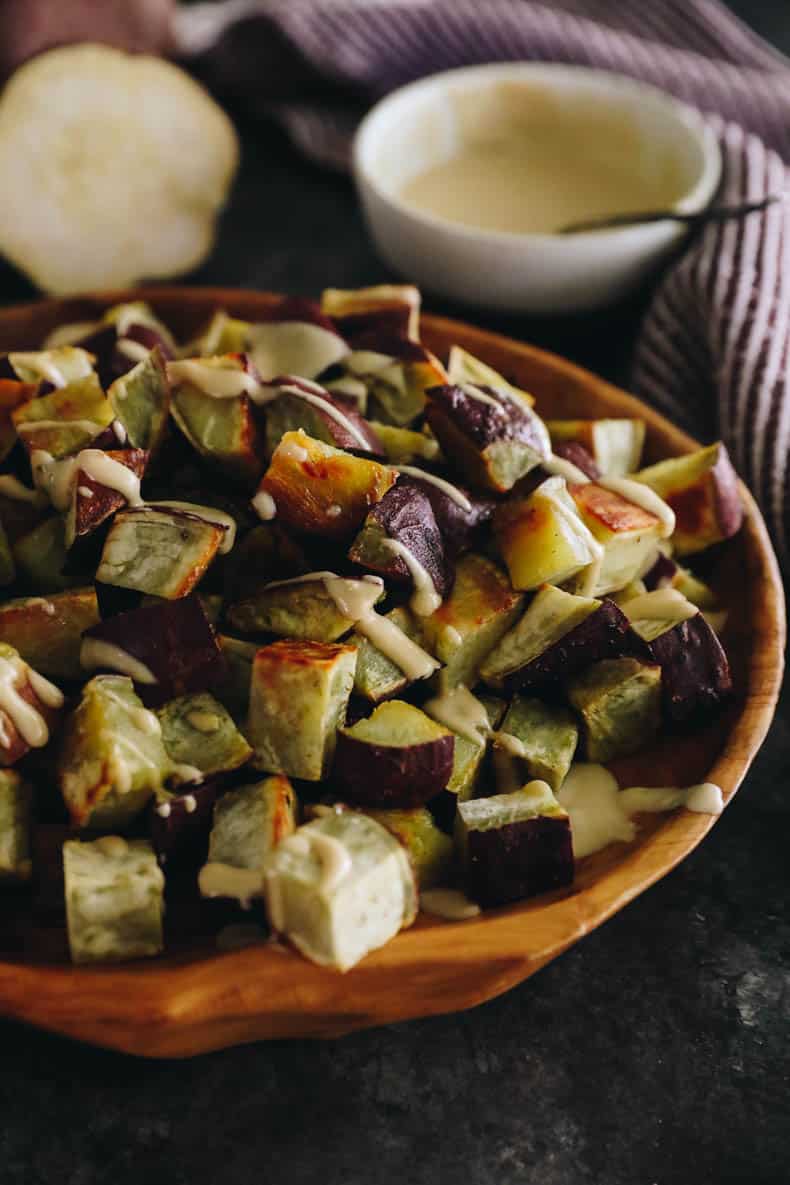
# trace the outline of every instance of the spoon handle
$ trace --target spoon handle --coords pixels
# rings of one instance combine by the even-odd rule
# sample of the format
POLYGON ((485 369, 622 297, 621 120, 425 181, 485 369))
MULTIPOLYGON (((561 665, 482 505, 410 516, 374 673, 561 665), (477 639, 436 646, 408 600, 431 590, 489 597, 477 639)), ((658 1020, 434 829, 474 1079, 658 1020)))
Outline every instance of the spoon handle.
POLYGON ((673 221, 692 226, 740 218, 766 209, 770 205, 783 199, 784 194, 770 194, 760 199, 729 206, 714 206, 692 213, 685 213, 668 210, 659 210, 615 215, 567 224, 559 229, 559 234, 571 234, 594 230, 662 221, 673 221))

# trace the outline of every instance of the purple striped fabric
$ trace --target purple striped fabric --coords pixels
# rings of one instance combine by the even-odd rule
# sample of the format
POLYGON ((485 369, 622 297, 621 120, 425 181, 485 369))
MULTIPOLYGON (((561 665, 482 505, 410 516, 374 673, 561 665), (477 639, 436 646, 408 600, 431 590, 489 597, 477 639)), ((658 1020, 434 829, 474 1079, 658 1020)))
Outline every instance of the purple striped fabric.
MULTIPOLYGON (((790 62, 750 31, 716 0, 507 0, 228 0, 223 4, 201 4, 181 11, 177 31, 182 52, 212 85, 279 120, 303 152, 331 167, 346 168, 353 129, 368 104, 397 86, 437 70, 486 61, 531 60, 579 63, 614 70, 654 84, 701 109, 716 129, 726 158, 722 199, 736 201, 790 189, 790 62)), ((785 203, 740 222, 709 226, 659 282, 636 346, 633 385, 636 391, 697 436, 725 439, 737 468, 757 496, 772 532, 783 567, 790 568, 790 209, 785 203)))

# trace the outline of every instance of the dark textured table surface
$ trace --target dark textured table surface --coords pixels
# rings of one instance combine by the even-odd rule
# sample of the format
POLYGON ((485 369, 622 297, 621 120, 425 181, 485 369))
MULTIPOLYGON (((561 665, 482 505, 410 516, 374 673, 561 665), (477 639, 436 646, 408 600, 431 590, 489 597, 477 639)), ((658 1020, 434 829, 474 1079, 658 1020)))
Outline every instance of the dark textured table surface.
MULTIPOLYGON (((385 1028, 326 1044, 292 1042, 235 1049, 188 1062, 146 1063, 79 1046, 0 1021, 0 1184, 7 1185, 126 1183, 324 1185, 526 1185, 785 1185, 790 1179, 790 863, 790 714, 786 703, 755 766, 732 805, 699 850, 618 916, 519 988, 469 1013, 385 1028)), ((213 259, 194 277, 197 281, 311 293, 328 284, 354 286, 386 276, 367 243, 350 185, 300 162, 277 134, 248 126, 243 169, 213 259)), ((632 309, 606 323, 532 323, 475 317, 515 335, 549 345, 617 377, 625 360, 616 348, 636 314, 632 309)), ((788 0, 764 4, 742 0, 735 7, 769 37, 790 51, 788 0)), ((5 271, 0 277, 0 301, 13 301, 29 294, 23 281, 5 271)))

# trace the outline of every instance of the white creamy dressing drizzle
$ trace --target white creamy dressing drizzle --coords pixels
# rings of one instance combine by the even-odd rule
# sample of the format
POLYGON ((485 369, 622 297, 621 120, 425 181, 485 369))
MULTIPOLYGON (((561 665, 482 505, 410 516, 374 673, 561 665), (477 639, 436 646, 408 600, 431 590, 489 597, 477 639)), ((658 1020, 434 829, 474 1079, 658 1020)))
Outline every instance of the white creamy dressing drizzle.
POLYGON ((1 475, 0 480, 0 495, 11 500, 27 502, 37 506, 46 505, 46 498, 40 490, 30 488, 24 484, 12 475, 1 475))
POLYGON ((381 544, 401 558, 406 565, 412 580, 414 591, 410 601, 410 606, 414 613, 420 616, 429 616, 439 608, 442 601, 428 572, 414 555, 401 541, 387 538, 381 544))
POLYGON ((62 511, 68 508, 78 473, 83 472, 94 481, 121 495, 130 506, 143 506, 143 501, 140 494, 140 478, 130 469, 101 450, 87 448, 72 457, 55 460, 50 453, 44 450, 34 450, 31 456, 31 468, 35 485, 49 496, 54 508, 62 511))
MULTIPOLYGON (((275 397, 285 393, 293 395, 318 408, 323 413, 333 419, 347 431, 362 449, 366 450, 370 449, 370 442, 353 422, 338 408, 326 399, 326 393, 321 394, 309 392, 293 384, 286 384, 275 390, 275 397)), ((253 401, 257 403, 259 399, 253 397, 253 401)))
POLYGON ((468 398, 497 407, 501 407, 501 402, 497 399, 487 393, 482 391, 478 386, 470 383, 462 383, 458 386, 468 398))
POLYGON ((196 730, 204 734, 212 734, 218 731, 222 723, 220 717, 215 713, 198 709, 194 709, 186 714, 186 719, 190 726, 196 730))
POLYGON ((135 682, 146 685, 155 685, 159 681, 150 668, 118 645, 102 639, 88 637, 83 639, 80 654, 80 664, 85 670, 108 669, 130 677, 135 682))
POLYGON ((97 435, 101 430, 101 426, 94 421, 86 419, 55 420, 45 419, 36 419, 18 422, 15 426, 17 431, 23 437, 27 433, 65 428, 73 428, 93 436, 97 435))
POLYGON ((692 811, 719 815, 724 807, 721 788, 712 783, 703 783, 684 789, 673 787, 632 787, 620 791, 615 777, 601 765, 575 763, 556 797, 570 816, 574 857, 578 860, 616 841, 631 842, 637 830, 632 816, 639 813, 653 813, 671 810, 681 805, 692 811))
POLYGON ((47 616, 54 616, 56 612, 56 607, 52 602, 42 597, 32 597, 26 599, 25 604, 27 608, 32 608, 33 606, 40 607, 47 616))
POLYGON ((434 474, 413 466, 400 465, 392 468, 393 472, 407 475, 432 484, 441 490, 466 512, 471 512, 473 508, 471 502, 461 490, 448 481, 434 474))
POLYGON ((449 728, 454 732, 476 744, 482 742, 491 732, 488 716, 483 705, 465 685, 461 684, 435 698, 429 699, 423 706, 423 710, 435 720, 449 728))
POLYGON ((201 868, 198 877, 198 884, 201 895, 205 897, 225 897, 238 899, 243 909, 249 908, 253 899, 263 895, 264 881, 263 872, 259 869, 243 869, 219 862, 209 862, 201 868))
POLYGON ((120 445, 125 445, 128 438, 127 430, 118 419, 112 421, 111 426, 112 431, 120 445))
POLYGON ((94 496, 94 491, 90 488, 86 486, 78 486, 77 491, 78 495, 83 498, 89 500, 94 496))
POLYGON ((260 391, 262 385, 254 375, 239 367, 209 365, 205 360, 195 359, 187 359, 167 362, 167 375, 170 382, 175 385, 188 383, 204 394, 216 399, 231 399, 245 395, 252 396, 260 391))
POLYGON ((125 337, 119 337, 116 343, 117 350, 123 355, 136 363, 145 360, 150 353, 150 349, 141 343, 133 339, 125 337))
POLYGON ((646 484, 622 477, 599 478, 596 484, 617 494, 659 519, 661 526, 661 538, 669 538, 674 532, 676 520, 674 510, 646 484))
POLYGON ((550 475, 562 477, 570 484, 588 484, 591 480, 578 466, 567 460, 552 454, 549 458, 540 460, 541 468, 550 475))
POLYGON ((164 508, 183 512, 224 529, 224 535, 218 549, 219 554, 226 554, 232 550, 236 540, 237 524, 235 518, 229 513, 218 508, 184 502, 176 500, 159 500, 145 504, 147 509, 156 510, 164 508))
POLYGON ((458 890, 447 888, 436 888, 423 891, 420 895, 420 907, 423 912, 450 921, 462 921, 480 915, 481 911, 480 906, 467 898, 458 890))
MULTIPOLYGON (((279 456, 293 461, 296 463, 302 463, 308 459, 309 455, 309 451, 292 439, 279 444, 277 450, 279 456)), ((306 434, 300 429, 297 434, 306 438, 306 434)))
MULTIPOLYGON (((63 706, 64 698, 60 690, 20 659, 0 658, 0 709, 10 720, 16 731, 30 748, 40 748, 47 744, 49 737, 49 730, 45 719, 36 706, 24 699, 20 693, 20 686, 27 682, 40 704, 55 709, 63 706)), ((8 737, 4 733, 3 743, 8 745, 8 737)))
POLYGON ((526 757, 526 750, 522 741, 513 734, 500 730, 491 733, 495 746, 502 749, 510 756, 524 758, 526 757))
MULTIPOLYGON (((194 784, 199 784, 203 782, 204 778, 203 771, 192 765, 184 763, 177 763, 171 768, 170 775, 177 784, 185 783, 194 784)), ((187 813, 192 813, 196 808, 196 801, 191 796, 193 805, 190 807, 185 798, 184 803, 187 813)))
POLYGON ((123 837, 115 835, 106 835, 94 841, 94 848, 109 859, 120 859, 126 856, 129 850, 128 842, 123 837))
POLYGON ((265 522, 273 520, 276 516, 277 510, 276 504, 274 499, 268 492, 261 490, 252 498, 251 503, 256 513, 261 520, 265 522))

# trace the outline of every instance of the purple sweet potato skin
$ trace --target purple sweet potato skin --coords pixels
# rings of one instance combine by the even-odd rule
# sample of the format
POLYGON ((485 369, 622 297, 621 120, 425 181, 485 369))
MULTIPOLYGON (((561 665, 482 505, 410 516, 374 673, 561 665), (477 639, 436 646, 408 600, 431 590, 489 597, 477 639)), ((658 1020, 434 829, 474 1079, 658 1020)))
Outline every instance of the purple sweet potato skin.
MULTIPOLYGON (((370 517, 378 523, 389 538, 403 543, 428 573, 438 594, 444 599, 452 587, 453 572, 429 498, 414 484, 398 481, 370 511, 370 517)), ((384 563, 376 566, 375 571, 396 583, 411 584, 412 578, 403 559, 393 553, 384 563)), ((352 546, 348 558, 371 569, 371 564, 352 546)))
POLYGON ((458 487, 471 503, 471 510, 466 510, 441 488, 429 481, 418 478, 413 475, 403 475, 399 480, 398 485, 406 486, 413 485, 423 493, 429 501, 446 550, 454 556, 469 547, 475 535, 492 517, 496 504, 493 500, 477 497, 462 487, 458 487))
POLYGON ((508 691, 546 689, 567 679, 599 660, 633 654, 638 647, 628 619, 613 601, 604 598, 600 607, 553 645, 525 666, 506 677, 505 686, 508 691))
POLYGON ((159 815, 156 803, 150 805, 148 818, 151 843, 158 857, 165 857, 168 861, 177 858, 176 871, 194 873, 206 860, 214 806, 219 790, 219 779, 212 779, 200 784, 184 787, 182 794, 170 800, 170 813, 166 818, 159 815), (194 798, 196 805, 194 811, 188 812, 184 801, 188 794, 194 798))
POLYGON ((554 455, 573 464, 578 468, 592 481, 597 481, 602 475, 600 470, 594 458, 583 444, 575 441, 556 442, 553 448, 554 455))
POLYGON ((480 451, 495 442, 508 440, 520 441, 533 447, 536 452, 543 452, 543 442, 536 432, 534 420, 515 398, 507 398, 492 387, 477 385, 481 391, 497 400, 497 405, 471 397, 460 385, 447 384, 429 388, 426 393, 429 398, 425 416, 441 441, 443 421, 448 420, 480 451))
POLYGON ((690 619, 665 632, 648 645, 654 660, 662 667, 662 684, 664 712, 668 720, 675 725, 691 724, 712 714, 732 693, 732 679, 728 659, 716 635, 700 612, 690 619))
POLYGON ((659 553, 655 563, 642 578, 647 590, 652 591, 666 585, 670 585, 678 571, 678 564, 670 557, 659 553))
POLYGON ((378 340, 395 337, 408 339, 408 333, 412 309, 407 303, 334 317, 332 319, 337 330, 354 349, 364 347, 365 341, 378 340))
POLYGON ((223 673, 224 659, 215 635, 197 595, 193 594, 180 599, 137 608, 109 617, 85 632, 84 637, 100 639, 115 644, 149 668, 157 678, 156 685, 136 684, 136 691, 147 705, 156 706, 178 695, 209 688, 223 673))
POLYGON ((573 881, 574 871, 570 821, 567 817, 540 816, 486 831, 469 831, 467 838, 467 858, 465 872, 465 888, 468 896, 485 908, 501 905, 570 885, 573 881))
POLYGON ((359 440, 340 422, 329 413, 324 416, 316 405, 312 405, 314 409, 321 414, 330 435, 332 444, 336 447, 360 455, 369 455, 379 458, 386 456, 380 439, 375 430, 350 403, 335 396, 328 391, 319 388, 317 384, 292 375, 282 375, 262 385, 273 388, 292 386, 303 389, 312 395, 318 396, 330 406, 338 410, 357 430, 367 442, 367 448, 361 448, 359 440))
POLYGON ((454 736, 446 735, 410 746, 385 746, 361 740, 339 731, 333 769, 333 780, 349 803, 386 808, 405 808, 421 806, 445 788, 452 772, 454 749, 454 736))

